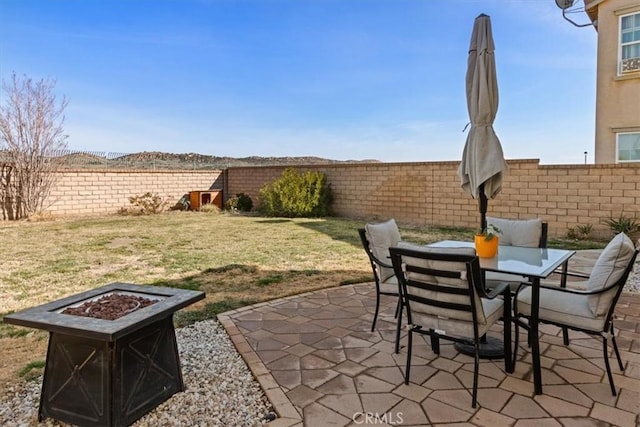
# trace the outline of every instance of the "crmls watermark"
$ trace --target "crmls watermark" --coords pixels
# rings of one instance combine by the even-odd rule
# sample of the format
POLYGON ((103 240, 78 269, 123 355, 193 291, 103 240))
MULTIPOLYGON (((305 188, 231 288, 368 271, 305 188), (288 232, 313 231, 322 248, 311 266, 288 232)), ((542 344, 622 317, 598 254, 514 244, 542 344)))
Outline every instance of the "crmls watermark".
POLYGON ((352 419, 355 424, 362 425, 389 424, 387 425, 398 425, 402 424, 404 420, 402 412, 386 413, 357 412, 353 414, 352 419))

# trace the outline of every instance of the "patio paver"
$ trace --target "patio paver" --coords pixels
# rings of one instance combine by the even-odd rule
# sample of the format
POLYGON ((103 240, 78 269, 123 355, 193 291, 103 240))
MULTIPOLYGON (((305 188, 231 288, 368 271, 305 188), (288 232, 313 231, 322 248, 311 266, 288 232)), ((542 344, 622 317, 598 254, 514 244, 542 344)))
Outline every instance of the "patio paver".
MULTIPOLYGON (((276 426, 327 426, 387 425, 552 426, 609 426, 640 427, 640 294, 624 293, 618 303, 616 328, 619 335, 619 345, 626 370, 621 373, 611 351, 611 364, 619 393, 615 398, 611 395, 601 353, 601 341, 584 334, 570 333, 571 343, 567 348, 562 343, 559 329, 552 326, 541 327, 543 359, 543 395, 534 396, 530 360, 524 330, 515 373, 505 374, 503 360, 481 360, 477 409, 471 407, 472 358, 458 353, 452 344, 441 341, 441 355, 436 357, 423 337, 416 337, 410 385, 403 385, 407 337, 403 335, 401 353, 394 354, 395 300, 384 297, 376 331, 370 331, 375 302, 375 286, 370 283, 332 288, 260 304, 221 314, 218 318, 232 337, 234 343, 265 391, 280 418, 269 424, 276 426)), ((502 336, 498 328, 489 335, 502 336)))

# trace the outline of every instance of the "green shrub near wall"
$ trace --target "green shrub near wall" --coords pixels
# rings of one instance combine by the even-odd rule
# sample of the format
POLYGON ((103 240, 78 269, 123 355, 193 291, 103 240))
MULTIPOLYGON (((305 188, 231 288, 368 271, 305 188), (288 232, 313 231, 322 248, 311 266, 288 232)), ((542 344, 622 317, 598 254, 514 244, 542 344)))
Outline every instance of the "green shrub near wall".
POLYGON ((330 209, 333 198, 330 186, 324 173, 319 171, 307 171, 300 173, 292 168, 288 168, 283 171, 281 177, 263 186, 259 194, 259 210, 263 215, 283 217, 321 217, 330 215, 330 209))
POLYGON ((244 193, 239 193, 234 196, 230 198, 226 201, 224 205, 226 210, 246 212, 252 211, 253 207, 253 202, 250 196, 249 196, 244 193))

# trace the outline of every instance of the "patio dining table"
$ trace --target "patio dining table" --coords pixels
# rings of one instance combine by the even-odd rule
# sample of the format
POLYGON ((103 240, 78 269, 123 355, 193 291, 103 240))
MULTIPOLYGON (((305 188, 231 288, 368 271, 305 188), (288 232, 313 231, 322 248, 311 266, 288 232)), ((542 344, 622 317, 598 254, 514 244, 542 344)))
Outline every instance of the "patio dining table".
MULTIPOLYGON (((560 267, 566 271, 568 261, 576 252, 572 250, 524 247, 500 245, 496 256, 492 258, 480 258, 480 266, 483 271, 490 271, 520 275, 528 277, 532 288, 531 317, 530 325, 531 345, 535 394, 542 394, 541 368, 539 342, 539 328, 538 317, 539 313, 540 281, 548 277, 560 267)), ((443 240, 427 246, 434 247, 473 247, 475 243, 465 241, 443 240)))

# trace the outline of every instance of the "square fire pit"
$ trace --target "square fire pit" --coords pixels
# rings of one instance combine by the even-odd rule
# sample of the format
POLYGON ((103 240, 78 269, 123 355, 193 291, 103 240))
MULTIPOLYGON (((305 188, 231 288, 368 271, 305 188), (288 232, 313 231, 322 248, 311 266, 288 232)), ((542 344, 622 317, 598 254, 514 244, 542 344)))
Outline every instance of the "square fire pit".
POLYGON ((177 392, 184 390, 172 313, 205 297, 205 292, 121 283, 113 283, 108 285, 5 316, 6 323, 46 330, 50 333, 39 411, 39 420, 49 417, 77 425, 129 425, 177 392), (90 312, 102 309, 107 299, 123 295, 133 301, 120 317, 110 320, 105 318, 85 317, 95 315, 90 312), (62 313, 66 312, 82 312, 82 315, 62 313))

